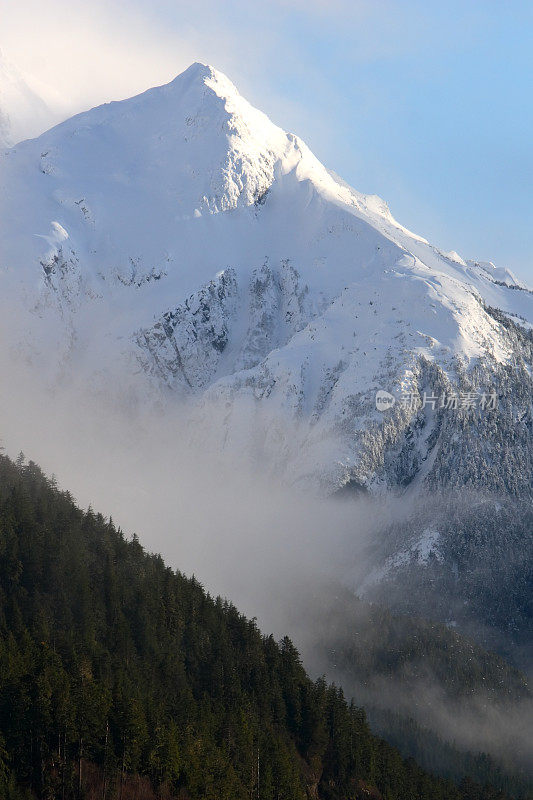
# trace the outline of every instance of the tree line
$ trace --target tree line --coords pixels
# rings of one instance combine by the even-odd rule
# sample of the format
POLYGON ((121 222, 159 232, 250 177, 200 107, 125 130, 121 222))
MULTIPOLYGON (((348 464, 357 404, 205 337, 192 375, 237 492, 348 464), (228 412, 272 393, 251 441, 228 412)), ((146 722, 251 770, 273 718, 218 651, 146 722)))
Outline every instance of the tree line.
POLYGON ((162 798, 177 800, 364 800, 504 800, 503 793, 464 780, 461 785, 430 775, 370 731, 364 711, 345 699, 340 689, 321 680, 309 680, 293 642, 265 636, 229 602, 206 593, 199 582, 167 567, 160 556, 146 553, 135 536, 128 540, 112 521, 90 510, 84 512, 33 463, 14 462, 0 455, 0 797, 10 800, 119 800, 162 798))

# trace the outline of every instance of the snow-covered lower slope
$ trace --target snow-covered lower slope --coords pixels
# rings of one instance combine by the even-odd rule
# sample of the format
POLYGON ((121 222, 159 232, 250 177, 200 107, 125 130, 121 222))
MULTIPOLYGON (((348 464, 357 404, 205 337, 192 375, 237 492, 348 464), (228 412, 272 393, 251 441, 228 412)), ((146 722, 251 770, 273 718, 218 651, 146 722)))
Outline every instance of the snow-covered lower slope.
POLYGON ((0 272, 11 348, 55 381, 82 374, 87 384, 134 392, 141 402, 191 400, 193 437, 213 436, 221 445, 252 454, 292 481, 313 481, 330 492, 347 482, 368 487, 468 480, 484 482, 468 462, 476 431, 483 429, 485 458, 500 458, 506 449, 497 431, 517 425, 517 439, 498 479, 507 490, 522 492, 530 479, 508 484, 520 458, 531 467, 531 327, 533 323, 533 294, 507 271, 442 252, 396 223, 382 199, 358 193, 321 165, 300 139, 281 130, 245 101, 227 78, 209 66, 195 64, 168 85, 84 113, 0 155, 0 272), (496 391, 501 402, 490 414, 482 407, 420 408, 420 397, 446 394, 496 391), (374 399, 378 389, 392 393, 397 399, 391 411, 378 411, 374 399), (459 429, 470 450, 453 439, 459 429))

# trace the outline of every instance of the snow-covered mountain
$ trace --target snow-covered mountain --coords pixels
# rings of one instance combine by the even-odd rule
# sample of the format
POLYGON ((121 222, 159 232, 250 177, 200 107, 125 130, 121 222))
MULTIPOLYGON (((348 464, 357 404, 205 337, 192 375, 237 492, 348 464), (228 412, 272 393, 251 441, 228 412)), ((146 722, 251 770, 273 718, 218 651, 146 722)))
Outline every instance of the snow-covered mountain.
POLYGON ((280 129, 247 102, 227 78, 209 66, 195 64, 168 85, 75 116, 36 139, 19 144, 1 155, 0 273, 11 348, 57 382, 81 371, 91 386, 133 391, 143 402, 189 400, 195 432, 254 455, 291 482, 310 482, 331 493, 345 484, 365 488, 467 485, 521 494, 530 492, 532 468, 532 354, 533 294, 508 271, 442 252, 397 223, 381 198, 360 194, 324 168, 299 138, 280 129), (379 389, 396 398, 392 408, 375 407, 379 389))
POLYGON ((0 148, 11 146, 18 141, 38 134, 45 130, 57 121, 57 114, 52 111, 42 97, 31 88, 23 75, 0 51, 0 148))

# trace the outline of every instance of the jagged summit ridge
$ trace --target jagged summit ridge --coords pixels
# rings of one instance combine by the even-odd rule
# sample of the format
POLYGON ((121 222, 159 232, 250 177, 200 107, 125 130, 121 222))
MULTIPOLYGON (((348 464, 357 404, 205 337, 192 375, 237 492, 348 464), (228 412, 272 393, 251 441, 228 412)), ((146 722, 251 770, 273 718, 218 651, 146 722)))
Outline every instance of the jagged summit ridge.
MULTIPOLYGON (((165 187, 182 213, 226 211, 239 205, 251 205, 271 186, 276 171, 289 171, 302 156, 302 147, 295 137, 287 134, 271 122, 266 115, 251 106, 240 94, 228 78, 210 66, 195 63, 171 82, 124 101, 112 102, 75 116, 46 134, 43 140, 53 151, 59 140, 73 151, 76 146, 73 142, 94 140, 103 126, 111 137, 107 147, 100 147, 101 168, 109 166, 112 181, 125 183, 130 176, 123 176, 112 168, 118 147, 126 148, 131 166, 152 171, 146 177, 161 180, 161 176, 152 174, 156 169, 166 173, 164 179, 165 187)), ((48 170, 55 169, 50 156, 48 170)))

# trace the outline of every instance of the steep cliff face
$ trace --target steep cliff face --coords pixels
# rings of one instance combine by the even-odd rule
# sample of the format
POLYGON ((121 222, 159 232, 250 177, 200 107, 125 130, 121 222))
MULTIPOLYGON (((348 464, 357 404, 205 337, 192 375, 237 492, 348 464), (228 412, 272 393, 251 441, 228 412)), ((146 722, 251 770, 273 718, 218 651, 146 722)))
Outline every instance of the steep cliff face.
POLYGON ((533 294, 507 271, 441 252, 397 223, 383 200, 356 192, 323 167, 300 139, 281 130, 245 101, 225 76, 208 66, 196 63, 171 83, 128 100, 95 108, 1 154, 0 274, 10 349, 45 373, 51 383, 74 373, 92 390, 102 383, 120 395, 125 380, 140 402, 189 400, 195 434, 258 457, 289 481, 310 483, 329 493, 347 483, 368 488, 466 485, 524 494, 530 492, 533 294), (388 406, 376 407, 376 392, 392 394, 388 406))

